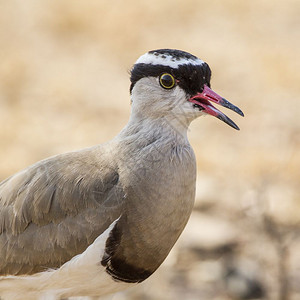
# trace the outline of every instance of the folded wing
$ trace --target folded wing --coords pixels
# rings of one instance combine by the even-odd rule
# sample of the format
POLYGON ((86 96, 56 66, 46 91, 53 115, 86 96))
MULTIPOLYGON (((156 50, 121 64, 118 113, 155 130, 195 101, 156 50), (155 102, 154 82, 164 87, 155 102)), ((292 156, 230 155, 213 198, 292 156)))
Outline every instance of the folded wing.
POLYGON ((82 253, 101 233, 107 229, 112 222, 120 216, 124 198, 124 193, 119 181, 119 176, 115 164, 103 158, 101 147, 95 147, 88 149, 57 156, 41 161, 0 183, 0 275, 12 275, 31 274, 51 268, 57 268, 77 254, 82 253))

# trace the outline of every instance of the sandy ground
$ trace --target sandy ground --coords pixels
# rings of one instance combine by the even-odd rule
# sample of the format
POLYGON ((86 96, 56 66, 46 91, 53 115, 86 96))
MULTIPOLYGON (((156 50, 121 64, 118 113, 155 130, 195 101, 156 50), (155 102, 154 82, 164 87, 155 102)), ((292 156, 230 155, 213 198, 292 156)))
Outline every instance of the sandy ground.
POLYGON ((130 111, 128 71, 139 56, 149 50, 160 48, 175 48, 189 51, 209 63, 213 72, 212 85, 214 90, 242 109, 246 115, 243 119, 232 113, 228 113, 242 129, 239 133, 216 119, 207 117, 194 121, 188 135, 197 155, 198 167, 197 198, 193 218, 168 259, 158 272, 144 284, 125 293, 115 296, 114 300, 133 299, 219 299, 300 299, 300 150, 300 103, 299 99, 300 89, 300 2, 296 0, 210 1, 187 0, 183 1, 121 1, 33 0, 21 1, 12 0, 0 2, 0 155, 1 159, 0 180, 37 161, 52 155, 101 143, 115 136, 127 122, 130 111))

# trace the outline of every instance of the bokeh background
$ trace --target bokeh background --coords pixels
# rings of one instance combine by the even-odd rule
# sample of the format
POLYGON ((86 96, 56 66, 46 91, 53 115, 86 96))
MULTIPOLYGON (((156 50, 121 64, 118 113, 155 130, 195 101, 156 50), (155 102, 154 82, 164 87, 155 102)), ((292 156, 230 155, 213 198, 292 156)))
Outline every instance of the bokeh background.
POLYGON ((188 134, 196 154, 198 165, 197 198, 194 211, 189 224, 168 258, 158 271, 146 282, 128 291, 114 296, 114 300, 140 299, 144 300, 247 299, 276 299, 295 300, 300 298, 300 100, 300 1, 296 0, 227 0, 223 1, 169 0, 136 1, 106 0, 99 1, 57 0, 0 1, 0 155, 1 159, 0 180, 39 160, 52 155, 98 144, 114 137, 127 122, 130 112, 129 85, 129 70, 138 57, 149 50, 160 48, 176 48, 190 52, 208 62, 213 72, 212 83, 214 90, 241 108, 245 114, 245 119, 226 111, 242 129, 238 132, 216 119, 208 117, 194 121, 188 134))

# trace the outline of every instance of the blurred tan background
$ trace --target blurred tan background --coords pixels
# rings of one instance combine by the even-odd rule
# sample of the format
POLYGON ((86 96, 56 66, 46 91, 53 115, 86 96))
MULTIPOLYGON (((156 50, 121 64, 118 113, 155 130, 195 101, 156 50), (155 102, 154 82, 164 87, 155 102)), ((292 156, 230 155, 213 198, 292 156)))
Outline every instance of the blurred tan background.
POLYGON ((101 143, 115 136, 127 122, 130 111, 129 84, 129 70, 138 57, 149 50, 160 48, 176 48, 190 52, 209 63, 213 73, 212 84, 214 90, 242 109, 246 118, 225 111, 242 128, 239 133, 217 119, 208 117, 195 120, 190 129, 189 136, 197 157, 198 165, 197 197, 194 212, 188 226, 163 266, 148 280, 138 287, 113 297, 114 300, 141 299, 145 300, 246 299, 272 299, 291 300, 300 299, 300 109, 300 0, 209 1, 184 0, 122 1, 33 0, 21 1, 0 1, 0 155, 1 159, 0 180, 45 157, 101 143))

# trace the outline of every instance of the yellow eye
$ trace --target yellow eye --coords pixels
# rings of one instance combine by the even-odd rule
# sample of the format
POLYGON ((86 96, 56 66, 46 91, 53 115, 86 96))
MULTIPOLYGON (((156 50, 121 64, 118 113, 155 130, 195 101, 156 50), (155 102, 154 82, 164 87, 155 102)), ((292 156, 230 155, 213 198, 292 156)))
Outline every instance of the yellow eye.
POLYGON ((160 85, 164 88, 166 89, 170 89, 174 87, 175 85, 175 80, 173 76, 171 74, 167 73, 163 73, 159 78, 160 85))

